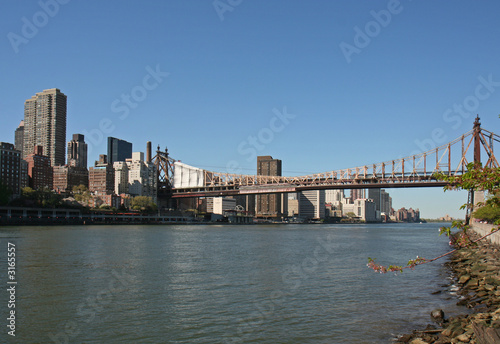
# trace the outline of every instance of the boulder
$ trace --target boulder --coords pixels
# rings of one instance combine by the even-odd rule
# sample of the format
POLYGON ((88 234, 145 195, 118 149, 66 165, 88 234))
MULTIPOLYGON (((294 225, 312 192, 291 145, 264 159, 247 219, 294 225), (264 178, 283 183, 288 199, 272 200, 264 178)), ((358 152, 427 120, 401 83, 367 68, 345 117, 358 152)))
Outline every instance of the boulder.
POLYGON ((440 325, 441 325, 444 323, 445 317, 444 311, 441 309, 436 309, 432 311, 430 315, 432 321, 440 325))
POLYGON ((469 275, 464 275, 460 277, 458 282, 461 284, 465 284, 467 282, 471 279, 471 276, 469 275))

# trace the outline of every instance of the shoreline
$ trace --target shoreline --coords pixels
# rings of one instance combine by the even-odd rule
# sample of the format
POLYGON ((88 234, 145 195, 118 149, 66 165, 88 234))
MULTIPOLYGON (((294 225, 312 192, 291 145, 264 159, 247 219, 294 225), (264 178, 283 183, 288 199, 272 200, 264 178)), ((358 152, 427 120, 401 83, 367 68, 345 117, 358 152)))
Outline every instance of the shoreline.
MULTIPOLYGON (((448 318, 441 310, 430 310, 429 324, 425 329, 415 330, 409 334, 403 334, 393 342, 400 344, 434 344, 461 343, 492 344, 500 344, 500 246, 488 240, 481 240, 476 247, 462 249, 452 254, 451 258, 445 264, 454 277, 454 284, 458 287, 457 294, 457 305, 464 307, 463 314, 448 318)), ((471 236, 476 239, 480 237, 475 231, 471 236)))

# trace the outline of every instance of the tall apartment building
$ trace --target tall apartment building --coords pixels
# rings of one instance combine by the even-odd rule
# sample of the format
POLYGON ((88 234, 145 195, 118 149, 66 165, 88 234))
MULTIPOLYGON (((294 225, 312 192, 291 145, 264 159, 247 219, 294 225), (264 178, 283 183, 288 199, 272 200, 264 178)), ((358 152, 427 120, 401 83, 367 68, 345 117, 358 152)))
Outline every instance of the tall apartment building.
MULTIPOLYGON (((256 217, 275 217, 277 218, 282 216, 282 194, 265 194, 256 196, 256 217)), ((274 159, 270 156, 257 156, 257 175, 270 176, 282 176, 282 161, 278 159, 274 159)), ((288 214, 287 210, 283 213, 288 214)))
POLYGON ((21 120, 21 121, 18 127, 15 131, 15 141, 14 146, 15 144, 15 149, 21 152, 21 157, 23 156, 22 154, 23 150, 24 130, 24 120, 21 120))
POLYGON ((321 219, 325 218, 325 190, 307 190, 299 193, 299 216, 304 219, 321 219))
MULTIPOLYGON (((28 162, 25 160, 21 159, 20 162, 21 175, 20 176, 21 180, 20 181, 20 188, 28 187, 29 185, 28 166, 28 162)), ((19 155, 22 156, 22 154, 19 155)))
POLYGON ((144 161, 144 152, 134 152, 131 159, 126 160, 129 172, 128 177, 128 184, 129 194, 133 196, 147 196, 152 198, 155 203, 157 202, 157 174, 156 167, 153 163, 144 161))
POLYGON ((114 194, 115 184, 115 177, 113 167, 109 162, 108 164, 107 156, 101 154, 99 160, 95 162, 94 167, 89 167, 89 191, 97 195, 109 195, 114 194))
POLYGON ((108 141, 107 152, 108 162, 112 165, 117 161, 125 161, 132 158, 132 143, 119 139, 112 137, 108 137, 108 141))
POLYGON ((13 196, 19 196, 22 185, 21 155, 20 151, 16 150, 14 144, 8 143, 0 142, 0 180, 11 192, 13 196))
POLYGON ((382 210, 381 203, 381 189, 379 188, 371 188, 369 189, 368 190, 368 198, 373 200, 374 204, 375 203, 377 215, 377 219, 380 219, 381 213, 381 208, 382 210))
POLYGON ((73 134, 73 139, 67 143, 67 165, 82 168, 87 168, 87 155, 88 147, 84 140, 84 135, 80 134, 73 134))
POLYGON ((366 190, 364 189, 351 189, 351 198, 353 202, 357 199, 362 199, 366 198, 366 190))
POLYGON ((345 197, 344 192, 344 190, 336 190, 332 189, 334 190, 325 190, 325 203, 329 203, 336 207, 340 205, 345 197))
POLYGON ((23 158, 26 158, 33 150, 35 146, 42 146, 44 154, 49 157, 51 166, 61 165, 65 165, 65 155, 66 135, 67 97, 58 88, 45 90, 26 100, 24 107, 24 128, 23 151, 23 158))
POLYGON ((114 192, 116 195, 127 194, 129 193, 128 181, 128 177, 129 171, 127 163, 122 161, 118 161, 113 163, 114 175, 115 175, 114 180, 115 181, 114 188, 114 192))
POLYGON ((407 209, 403 207, 396 211, 395 214, 396 220, 400 222, 419 222, 420 220, 420 213, 419 209, 413 210, 412 208, 408 209, 407 209))
POLYGON ((381 191, 381 212, 386 214, 388 216, 392 215, 392 198, 388 195, 390 194, 383 189, 381 191))
POLYGON ((35 146, 32 153, 28 155, 25 159, 27 161, 28 165, 29 186, 34 189, 39 189, 45 187, 53 190, 53 171, 51 165, 51 161, 50 157, 43 155, 43 146, 35 146))

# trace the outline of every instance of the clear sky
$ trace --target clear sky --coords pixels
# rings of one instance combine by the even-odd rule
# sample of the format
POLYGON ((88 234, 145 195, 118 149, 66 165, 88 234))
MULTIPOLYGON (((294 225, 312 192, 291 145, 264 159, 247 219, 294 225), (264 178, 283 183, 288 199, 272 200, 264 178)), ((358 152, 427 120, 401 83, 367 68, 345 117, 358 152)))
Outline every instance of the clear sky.
MULTIPOLYGON (((500 134, 500 26, 498 22, 500 1, 398 1, 184 0, 144 1, 42 0, 38 1, 4 1, 0 17, 0 57, 3 62, 0 66, 0 141, 13 142, 15 129, 23 118, 24 101, 43 89, 58 88, 68 96, 67 140, 75 133, 83 133, 90 148, 89 165, 106 151, 106 136, 113 136, 132 142, 135 151, 145 151, 147 141, 168 148, 172 157, 191 165, 217 171, 233 171, 254 174, 256 169, 254 154, 270 155, 283 161, 283 174, 295 175, 349 168, 398 158, 426 148, 436 129, 447 142, 470 130, 476 113, 480 115, 483 128, 500 134)), ((389 189, 395 208, 406 207, 420 208, 422 217, 464 216, 457 208, 466 201, 466 194, 432 189, 389 189)))

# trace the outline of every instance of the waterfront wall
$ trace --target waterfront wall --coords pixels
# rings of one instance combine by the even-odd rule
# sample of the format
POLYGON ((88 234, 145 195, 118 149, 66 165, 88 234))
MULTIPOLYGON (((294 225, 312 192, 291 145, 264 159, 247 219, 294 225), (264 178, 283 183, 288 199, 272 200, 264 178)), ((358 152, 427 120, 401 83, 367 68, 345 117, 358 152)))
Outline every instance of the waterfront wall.
POLYGON ((94 224, 154 224, 177 223, 189 223, 194 221, 193 217, 180 214, 160 215, 160 216, 135 213, 97 213, 83 214, 79 209, 58 209, 36 208, 8 207, 0 207, 0 225, 34 225, 83 224, 87 225, 94 224))
MULTIPOLYGON (((496 227, 495 225, 484 223, 476 222, 474 219, 472 222, 472 230, 478 234, 478 235, 483 236, 491 232, 492 229, 496 227)), ((495 244, 500 245, 500 231, 493 234, 486 238, 486 239, 495 244)))

